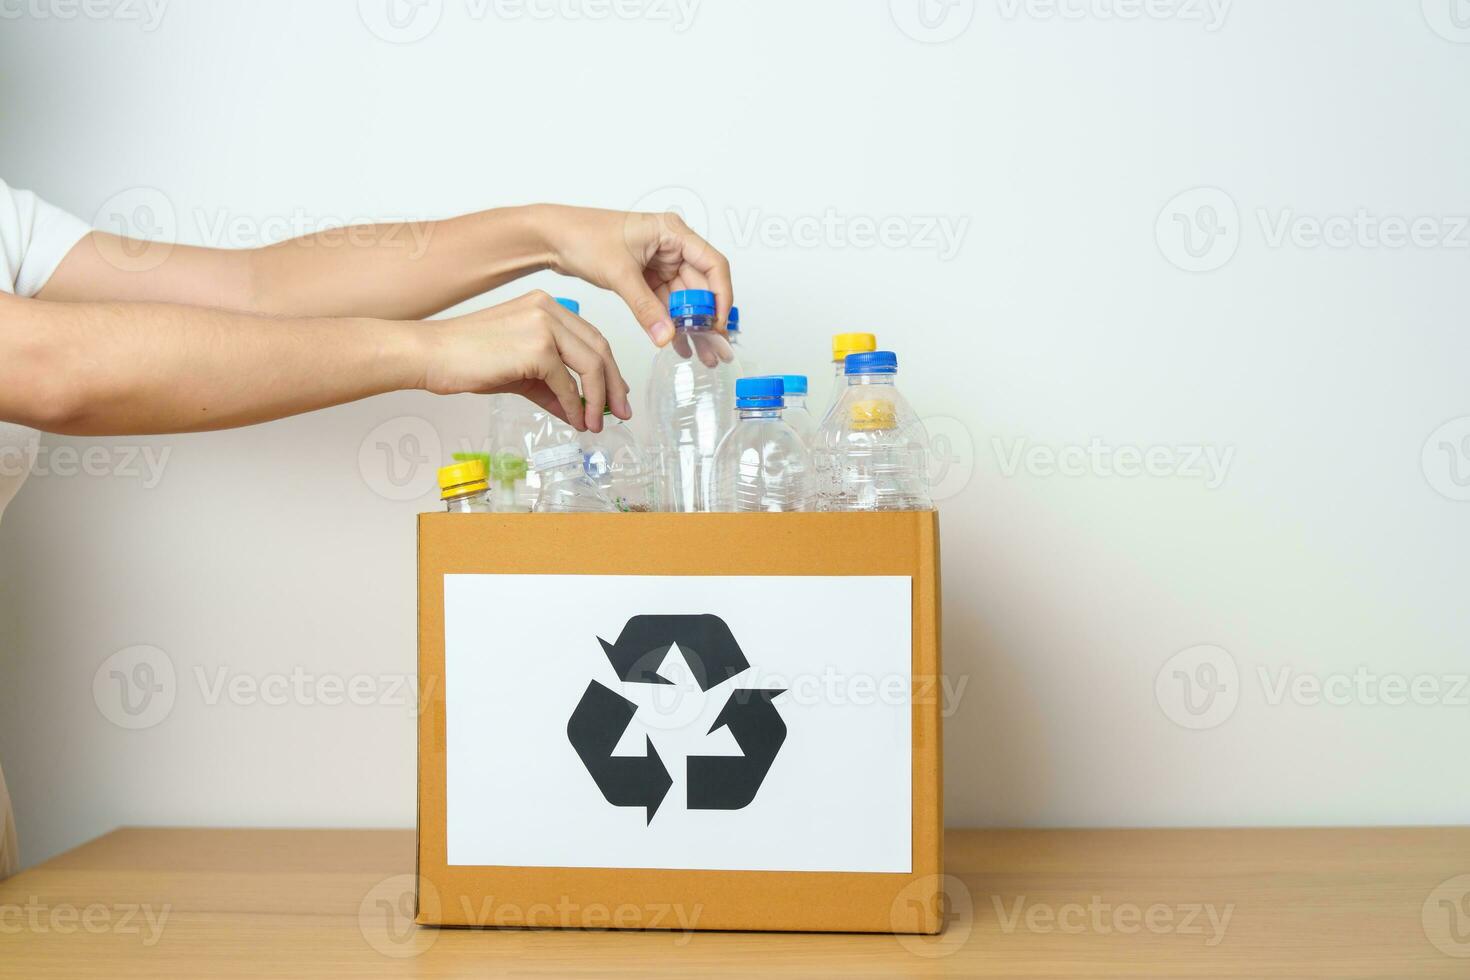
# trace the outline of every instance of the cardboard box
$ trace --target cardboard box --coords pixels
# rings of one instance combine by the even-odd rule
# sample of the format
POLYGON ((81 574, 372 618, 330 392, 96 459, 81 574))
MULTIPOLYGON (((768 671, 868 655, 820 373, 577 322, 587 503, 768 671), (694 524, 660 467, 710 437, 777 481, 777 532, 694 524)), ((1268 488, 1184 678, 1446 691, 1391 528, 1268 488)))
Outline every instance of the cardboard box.
POLYGON ((418 922, 425 925, 778 930, 934 933, 941 929, 942 817, 938 522, 932 511, 878 514, 421 515, 419 526, 419 651, 418 922))

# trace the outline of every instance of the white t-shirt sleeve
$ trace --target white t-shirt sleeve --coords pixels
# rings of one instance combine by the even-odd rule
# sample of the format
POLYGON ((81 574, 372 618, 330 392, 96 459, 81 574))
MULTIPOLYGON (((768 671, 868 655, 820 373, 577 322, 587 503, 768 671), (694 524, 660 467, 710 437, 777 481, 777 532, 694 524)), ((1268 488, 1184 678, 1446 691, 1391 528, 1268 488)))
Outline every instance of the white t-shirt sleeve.
POLYGON ((91 231, 85 222, 45 202, 29 191, 11 188, 0 179, 0 290, 29 298, 40 291, 72 248, 91 231))

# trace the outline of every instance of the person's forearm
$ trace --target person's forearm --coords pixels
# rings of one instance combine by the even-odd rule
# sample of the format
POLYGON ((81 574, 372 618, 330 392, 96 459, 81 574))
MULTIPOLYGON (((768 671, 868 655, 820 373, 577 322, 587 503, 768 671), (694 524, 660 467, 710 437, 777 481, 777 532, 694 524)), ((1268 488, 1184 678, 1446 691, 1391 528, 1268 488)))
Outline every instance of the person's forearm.
POLYGON ((416 324, 360 319, 316 318, 270 318, 192 307, 142 303, 90 304, 29 301, 0 296, 0 418, 63 434, 115 435, 197 431, 252 424, 351 401, 378 393, 422 386, 429 334, 416 324))
POLYGON ((263 313, 332 316, 369 316, 391 319, 422 319, 525 275, 546 268, 550 259, 541 224, 541 206, 501 208, 440 221, 356 226, 317 233, 248 252, 251 288, 250 309, 263 313))

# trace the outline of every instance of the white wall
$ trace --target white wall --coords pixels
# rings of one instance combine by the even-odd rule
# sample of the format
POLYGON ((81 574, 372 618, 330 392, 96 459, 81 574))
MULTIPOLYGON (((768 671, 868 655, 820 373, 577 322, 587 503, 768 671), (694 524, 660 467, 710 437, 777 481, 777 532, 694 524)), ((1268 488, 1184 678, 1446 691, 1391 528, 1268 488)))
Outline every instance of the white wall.
MULTIPOLYGON (((733 259, 750 338, 767 369, 825 371, 824 344, 833 329, 874 329, 902 354, 908 392, 956 448, 943 502, 946 662, 962 694, 947 729, 947 807, 951 824, 1063 825, 1430 823, 1470 821, 1465 778, 1470 440, 1466 303, 1469 42, 1443 1, 1154 2, 1141 17, 1116 17, 1111 3, 957 0, 926 33, 906 1, 695 4, 686 30, 639 1, 645 16, 596 20, 569 0, 548 20, 470 0, 426 0, 439 27, 414 44, 379 40, 350 3, 169 0, 159 21, 68 18, 65 0, 39 0, 0 19, 0 173, 91 219, 174 229, 182 241, 245 245, 343 218, 436 216, 511 202, 554 200, 622 208, 680 204, 733 259), (1119 447, 1158 448, 1155 476, 1105 475, 1119 447), (1034 447, 1085 449, 1103 447, 1079 476, 1051 472, 1034 447), (1174 212, 1203 229, 1213 204, 1225 233, 1193 261, 1174 212), (1342 247, 1311 243, 1311 223, 1365 213, 1342 247), (1376 222, 1425 218, 1419 245, 1385 246, 1376 222), (853 222, 897 218, 889 243, 855 244, 853 222), (932 222, 960 233, 950 255, 925 231, 932 222), (813 244, 779 238, 830 215, 813 244), (1187 464, 1197 449, 1223 466, 1212 480, 1187 464)), ((395 501, 377 442, 405 449, 396 466, 425 484, 442 452, 483 436, 483 403, 404 394, 240 432, 147 440, 46 439, 49 449, 91 447, 109 476, 36 476, 0 525, 0 744, 29 863, 121 823, 403 826, 413 821, 414 725, 395 683, 415 669, 414 516, 431 498, 395 501), (207 689, 219 679, 299 671, 313 677, 383 676, 370 706, 272 705, 207 689), (136 730, 126 730, 102 663, 137 644, 159 649, 144 661, 175 673, 136 730), (128 451, 169 453, 160 483, 129 475, 128 451)), ((528 283, 578 295, 640 383, 651 353, 615 299, 544 277, 528 283)))

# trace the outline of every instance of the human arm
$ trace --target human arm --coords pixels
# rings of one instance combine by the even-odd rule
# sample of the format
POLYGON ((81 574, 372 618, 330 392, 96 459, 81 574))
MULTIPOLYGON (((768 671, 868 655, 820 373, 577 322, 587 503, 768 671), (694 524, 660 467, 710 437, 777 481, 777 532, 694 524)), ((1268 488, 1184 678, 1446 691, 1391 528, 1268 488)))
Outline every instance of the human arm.
POLYGON ((178 303, 270 315, 420 319, 533 272, 550 269, 616 292, 659 346, 674 336, 666 305, 670 290, 707 287, 716 293, 719 321, 722 325, 734 298, 728 261, 675 215, 623 212, 549 205, 493 209, 440 221, 351 226, 325 231, 254 249, 225 249, 142 242, 96 231, 72 250, 39 295, 43 299, 74 302, 120 301, 178 303))
POLYGON ((424 389, 438 394, 508 392, 524 395, 580 429, 600 428, 602 400, 607 399, 621 418, 629 417, 626 386, 603 337, 593 328, 539 291, 467 316, 427 323, 354 317, 268 317, 163 302, 59 303, 0 294, 0 419, 69 435, 112 435, 199 431, 253 424, 397 390, 424 389), (583 407, 572 372, 576 371, 589 404, 583 407))

